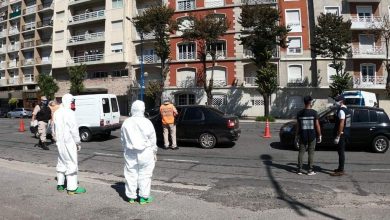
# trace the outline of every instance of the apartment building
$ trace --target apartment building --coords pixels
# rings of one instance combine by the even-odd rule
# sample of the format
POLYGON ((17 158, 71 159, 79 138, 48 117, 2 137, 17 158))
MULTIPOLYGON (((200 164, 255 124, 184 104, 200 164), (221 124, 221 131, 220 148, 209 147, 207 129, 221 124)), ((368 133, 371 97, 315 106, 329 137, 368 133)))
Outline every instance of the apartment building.
POLYGON ((38 89, 36 83, 37 76, 40 74, 51 74, 51 55, 53 16, 53 4, 52 0, 38 0, 34 1, 26 0, 4 0, 0 2, 0 107, 8 106, 8 99, 12 97, 19 99, 20 101, 19 105, 27 107, 32 107, 36 101, 38 89))
POLYGON ((132 23, 126 18, 131 18, 134 1, 114 0, 72 0, 66 1, 56 0, 54 8, 53 45, 52 75, 57 80, 60 90, 55 96, 60 97, 64 94, 69 92, 70 86, 68 70, 69 67, 85 64, 87 68, 87 74, 84 84, 86 92, 91 93, 111 93, 117 95, 122 115, 128 113, 128 97, 132 81, 129 75, 131 68, 130 61, 133 60, 134 50, 130 36, 132 35, 132 23))

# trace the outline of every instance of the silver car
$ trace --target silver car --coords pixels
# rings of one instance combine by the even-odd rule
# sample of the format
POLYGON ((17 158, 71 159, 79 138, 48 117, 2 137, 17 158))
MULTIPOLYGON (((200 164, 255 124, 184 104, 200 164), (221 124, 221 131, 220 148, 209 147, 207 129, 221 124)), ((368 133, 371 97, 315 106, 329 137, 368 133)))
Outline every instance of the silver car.
POLYGON ((16 108, 13 110, 8 112, 7 115, 8 118, 19 118, 32 117, 32 111, 30 109, 20 108, 16 108))

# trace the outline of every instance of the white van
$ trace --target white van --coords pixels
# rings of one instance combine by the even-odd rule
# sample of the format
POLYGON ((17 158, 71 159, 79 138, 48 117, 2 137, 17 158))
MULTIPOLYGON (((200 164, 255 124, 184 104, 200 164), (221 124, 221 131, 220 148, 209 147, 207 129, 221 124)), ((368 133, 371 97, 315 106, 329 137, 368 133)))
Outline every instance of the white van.
POLYGON ((80 135, 81 141, 86 142, 90 141, 93 135, 103 135, 103 137, 108 138, 110 137, 112 131, 120 128, 121 126, 119 121, 120 119, 120 113, 117 99, 116 95, 110 94, 95 94, 93 95, 84 95, 74 96, 75 102, 75 108, 76 120, 79 126, 80 135))
POLYGON ((376 96, 376 94, 374 93, 364 91, 356 90, 352 90, 348 91, 344 91, 342 94, 344 97, 345 101, 344 101, 346 105, 356 105, 363 106, 378 107, 378 102, 376 96))

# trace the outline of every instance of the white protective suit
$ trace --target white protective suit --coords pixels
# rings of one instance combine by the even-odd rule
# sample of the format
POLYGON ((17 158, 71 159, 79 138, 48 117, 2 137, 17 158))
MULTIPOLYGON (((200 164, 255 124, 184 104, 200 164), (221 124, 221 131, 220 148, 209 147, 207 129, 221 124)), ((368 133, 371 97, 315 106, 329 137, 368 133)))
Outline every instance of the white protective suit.
POLYGON ((77 146, 80 142, 79 129, 75 117, 75 112, 71 110, 71 103, 74 97, 70 94, 65 94, 62 98, 62 103, 60 107, 54 114, 54 124, 55 134, 57 142, 56 143, 59 153, 57 167, 56 166, 57 174, 57 185, 64 185, 65 175, 67 179, 67 190, 76 190, 78 186, 77 179, 78 165, 77 150, 77 146))
POLYGON ((124 174, 126 181, 126 196, 131 199, 137 199, 137 188, 139 188, 139 196, 145 198, 150 198, 151 180, 155 164, 155 156, 157 152, 156 135, 153 125, 150 120, 144 117, 145 106, 144 102, 136 100, 132 105, 131 110, 132 116, 124 121, 121 130, 121 141, 124 148, 124 155, 125 161, 124 174))

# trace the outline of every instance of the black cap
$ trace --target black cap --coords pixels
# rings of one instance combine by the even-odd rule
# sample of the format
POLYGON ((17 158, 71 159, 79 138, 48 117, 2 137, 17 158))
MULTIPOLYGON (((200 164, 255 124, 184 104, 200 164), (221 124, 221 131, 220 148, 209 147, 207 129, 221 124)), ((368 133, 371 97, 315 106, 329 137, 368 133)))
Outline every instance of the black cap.
POLYGON ((309 103, 314 99, 310 96, 306 96, 303 98, 305 105, 307 104, 311 104, 309 103))
POLYGON ((340 95, 336 97, 333 99, 337 102, 342 101, 344 101, 344 96, 340 95))

